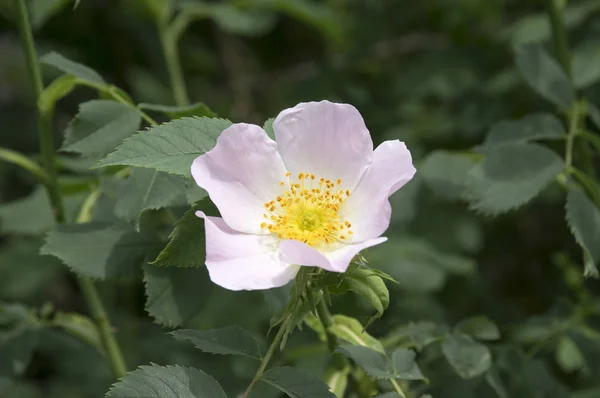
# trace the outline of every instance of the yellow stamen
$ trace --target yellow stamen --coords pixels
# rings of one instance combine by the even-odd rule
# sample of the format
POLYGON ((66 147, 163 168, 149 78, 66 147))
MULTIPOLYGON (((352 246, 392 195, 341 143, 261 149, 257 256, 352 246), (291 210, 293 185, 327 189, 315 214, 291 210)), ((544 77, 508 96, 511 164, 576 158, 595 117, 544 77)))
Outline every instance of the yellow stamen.
POLYGON ((350 195, 350 190, 343 190, 339 188, 343 180, 339 179, 333 181, 322 178, 318 178, 318 185, 311 182, 317 179, 314 174, 301 172, 297 176, 297 181, 290 180, 291 173, 287 171, 286 176, 289 180, 289 185, 280 181, 279 186, 289 186, 289 190, 284 190, 276 199, 265 203, 264 206, 267 211, 263 216, 269 222, 262 222, 260 227, 267 230, 282 239, 290 239, 302 241, 311 246, 321 246, 347 239, 347 235, 352 235, 351 224, 347 221, 341 220, 338 212, 342 204, 350 195), (311 180, 305 184, 304 180, 311 180))

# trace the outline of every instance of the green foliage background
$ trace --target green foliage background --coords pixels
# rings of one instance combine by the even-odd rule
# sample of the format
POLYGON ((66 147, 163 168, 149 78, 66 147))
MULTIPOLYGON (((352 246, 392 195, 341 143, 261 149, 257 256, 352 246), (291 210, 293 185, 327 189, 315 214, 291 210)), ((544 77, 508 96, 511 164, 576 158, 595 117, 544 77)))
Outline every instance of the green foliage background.
MULTIPOLYGON (((418 171, 414 179, 391 198, 393 211, 388 243, 365 252, 369 264, 400 282, 388 284, 390 303, 383 316, 369 325, 367 341, 357 345, 416 350, 418 365, 427 382, 415 381, 396 366, 396 352, 384 378, 401 377, 410 398, 428 394, 436 398, 591 398, 600 396, 600 284, 593 278, 600 255, 600 189, 597 181, 600 117, 600 23, 600 2, 593 0, 568 0, 563 12, 571 54, 571 86, 552 41, 546 2, 535 0, 327 0, 185 1, 139 0, 82 0, 78 6, 67 0, 30 0, 28 4, 39 54, 44 55, 44 82, 54 82, 38 105, 53 117, 56 147, 62 147, 58 162, 68 221, 92 221, 86 224, 56 226, 48 195, 29 172, 0 161, 0 398, 103 397, 114 380, 103 357, 101 340, 84 303, 73 271, 96 281, 130 369, 149 364, 192 366, 212 375, 230 397, 245 390, 258 364, 252 356, 225 356, 191 331, 170 332, 177 328, 205 330, 237 325, 247 330, 264 353, 270 318, 284 305, 289 291, 231 292, 212 286, 202 265, 203 225, 188 209, 206 194, 190 183, 183 158, 167 165, 129 164, 123 151, 114 149, 148 121, 125 104, 130 99, 160 123, 174 119, 180 129, 193 122, 179 117, 198 115, 260 124, 298 102, 323 99, 352 103, 362 112, 376 144, 396 137, 408 143, 418 171), (574 142, 571 160, 582 189, 572 186, 564 148, 572 119, 589 138, 574 142), (102 191, 89 215, 80 211, 92 186, 102 191), (186 93, 172 73, 181 68, 186 93), (104 169, 89 168, 107 156, 104 169), (170 251, 159 255, 171 236, 170 251), (122 164, 137 166, 124 174, 122 164)), ((12 0, 0 0, 0 145, 39 160, 33 95, 17 33, 12 0)), ((328 364, 327 346, 314 333, 315 323, 292 334, 277 365, 292 366, 324 379, 328 364)), ((360 296, 348 294, 334 298, 332 311, 368 323, 375 310, 360 296)), ((289 369, 272 370, 251 396, 268 398, 281 396, 270 384, 290 378, 289 369)), ((207 118, 196 146, 209 148, 228 121, 207 118)), ((168 123, 132 140, 163 134, 176 138, 168 123)), ((360 365, 368 354, 349 347, 338 348, 360 365)), ((364 396, 374 389, 368 382, 354 389, 364 396)), ((371 381, 381 392, 391 389, 385 380, 371 381)), ((365 366, 366 374, 382 372, 365 366)), ((171 372, 196 372, 172 367, 171 372)), ((344 342, 351 338, 336 331, 344 342)))

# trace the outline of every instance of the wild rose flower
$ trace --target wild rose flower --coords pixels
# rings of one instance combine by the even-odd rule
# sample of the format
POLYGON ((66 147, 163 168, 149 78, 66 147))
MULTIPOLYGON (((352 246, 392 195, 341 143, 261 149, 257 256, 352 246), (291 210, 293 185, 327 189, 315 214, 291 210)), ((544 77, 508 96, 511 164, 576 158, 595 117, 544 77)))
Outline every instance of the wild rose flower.
POLYGON ((271 140, 260 126, 242 123, 234 124, 222 132, 214 149, 194 160, 191 171, 196 183, 207 191, 223 218, 196 213, 205 220, 206 240, 206 263, 212 282, 231 290, 256 290, 283 286, 293 279, 301 266, 315 266, 332 272, 344 272, 356 254, 364 249, 384 242, 387 238, 381 236, 389 225, 391 214, 389 196, 409 181, 415 173, 410 153, 403 142, 396 140, 384 142, 374 150, 370 134, 359 112, 351 105, 320 101, 300 104, 279 114, 273 124, 276 141, 271 140))

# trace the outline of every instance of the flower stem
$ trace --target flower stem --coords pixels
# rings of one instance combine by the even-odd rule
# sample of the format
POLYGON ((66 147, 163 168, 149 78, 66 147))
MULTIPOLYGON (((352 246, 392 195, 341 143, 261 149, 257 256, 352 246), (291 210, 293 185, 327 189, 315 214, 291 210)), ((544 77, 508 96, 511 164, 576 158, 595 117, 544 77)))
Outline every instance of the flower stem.
POLYGON ((317 315, 321 322, 326 336, 328 349, 333 354, 335 351, 337 344, 337 340, 335 336, 331 334, 328 330, 333 324, 332 318, 324 299, 321 299, 318 303, 316 307, 317 315))
POLYGON ((0 159, 5 161, 16 165, 28 171, 36 177, 43 184, 47 187, 50 185, 50 179, 48 175, 39 165, 28 158, 24 155, 18 152, 5 148, 0 147, 0 159))
POLYGON ((126 364, 121 350, 115 337, 109 320, 98 292, 94 284, 90 279, 83 277, 78 278, 80 287, 90 311, 93 319, 99 331, 103 346, 106 352, 110 362, 112 373, 117 380, 126 374, 127 370, 126 364))
POLYGON ((288 326, 288 322, 293 321, 293 316, 289 314, 283 323, 282 323, 267 352, 263 358, 260 365, 251 382, 245 391, 240 398, 247 398, 250 392, 256 383, 260 378, 264 372, 272 357, 275 351, 279 345, 283 337, 288 326))
MULTIPOLYGON (((15 8, 18 12, 18 23, 23 49, 25 53, 29 76, 33 86, 34 97, 36 105, 38 123, 40 150, 44 168, 48 178, 46 186, 51 200, 57 222, 65 223, 65 209, 56 170, 54 144, 51 118, 43 113, 39 108, 38 101, 43 89, 43 82, 39 62, 35 48, 25 0, 14 0, 15 8)), ((124 376, 126 372, 125 362, 121 351, 111 329, 110 324, 99 295, 92 281, 84 277, 79 277, 78 280, 83 294, 100 333, 104 348, 108 355, 111 367, 116 378, 124 376)), ((82 220, 83 211, 78 218, 78 222, 82 220)), ((84 204, 83 208, 88 209, 89 205, 84 204)), ((85 214, 89 214, 89 210, 85 210, 85 214)))
POLYGON ((578 128, 580 105, 575 103, 569 112, 569 128, 566 140, 565 153, 565 169, 569 169, 572 165, 573 161, 573 145, 576 134, 577 136, 578 128))
MULTIPOLYGON (((94 284, 90 279, 83 277, 79 277, 78 279, 81 290, 101 337, 101 341, 109 359, 113 375, 118 379, 122 377, 126 374, 127 370, 126 364, 121 350, 115 337, 107 314, 98 292, 94 284)), ((100 195, 100 191, 95 187, 83 203, 79 211, 76 222, 79 223, 85 223, 91 221, 92 211, 94 206, 100 195)))
POLYGON ((178 106, 184 106, 189 104, 189 99, 179 57, 178 42, 175 36, 171 34, 166 21, 160 21, 158 29, 164 56, 169 76, 175 102, 178 106))
POLYGON ((394 388, 394 389, 400 397, 405 398, 406 398, 406 394, 405 394, 400 386, 396 381, 395 379, 391 379, 389 380, 394 388))
POLYGON ((548 13, 552 30, 553 41, 556 49, 556 56, 568 77, 571 78, 571 62, 569 48, 562 10, 557 3, 557 0, 547 0, 548 13))
POLYGON ((46 185, 55 215, 58 222, 64 222, 65 218, 65 213, 62 196, 61 197, 55 164, 54 143, 52 131, 52 120, 44 115, 37 106, 40 97, 43 90, 43 84, 41 71, 35 47, 27 8, 24 0, 14 0, 14 5, 18 15, 17 16, 18 27, 22 46, 25 56, 29 78, 32 83, 33 93, 37 111, 38 131, 38 136, 42 160, 44 168, 48 177, 48 182, 46 185))

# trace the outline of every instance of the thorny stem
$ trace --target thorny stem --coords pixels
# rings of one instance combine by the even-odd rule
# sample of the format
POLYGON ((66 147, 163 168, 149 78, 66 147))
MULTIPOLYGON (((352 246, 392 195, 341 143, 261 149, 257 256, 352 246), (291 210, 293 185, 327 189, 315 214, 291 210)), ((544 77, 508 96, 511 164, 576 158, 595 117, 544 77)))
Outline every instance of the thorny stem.
POLYGON ((394 388, 394 389, 400 397, 405 398, 406 398, 406 394, 405 394, 400 386, 396 381, 395 379, 391 379, 389 380, 394 388))
MULTIPOLYGON (((46 185, 55 216, 58 222, 64 222, 65 218, 65 212, 62 197, 60 193, 55 164, 54 143, 52 131, 52 121, 47 117, 36 107, 37 113, 39 145, 44 168, 48 176, 48 182, 46 185)), ((14 0, 14 5, 18 15, 17 22, 23 50, 25 54, 27 68, 30 80, 32 84, 34 99, 37 106, 37 104, 43 90, 43 85, 42 76, 34 43, 27 7, 24 0, 14 0)))
POLYGON ((264 372, 272 357, 280 343, 283 337, 288 326, 287 323, 293 321, 293 316, 289 314, 283 323, 282 323, 267 352, 263 358, 260 365, 251 382, 245 391, 240 398, 247 398, 250 392, 254 386, 258 381, 264 372))
MULTIPOLYGON (((52 202, 57 223, 65 223, 65 210, 56 171, 52 124, 50 117, 43 114, 39 108, 38 101, 43 90, 43 82, 39 62, 35 48, 25 0, 13 0, 18 13, 18 23, 23 49, 25 53, 28 70, 34 91, 38 122, 40 149, 44 167, 48 176, 47 188, 52 202)), ((84 277, 78 277, 79 284, 100 333, 104 348, 108 355, 113 373, 116 378, 124 376, 127 371, 121 350, 115 338, 106 313, 97 290, 92 281, 84 277)), ((78 221, 86 221, 79 219, 85 214, 89 214, 89 205, 84 204, 78 221)), ((91 193, 92 201, 96 194, 91 193)))

